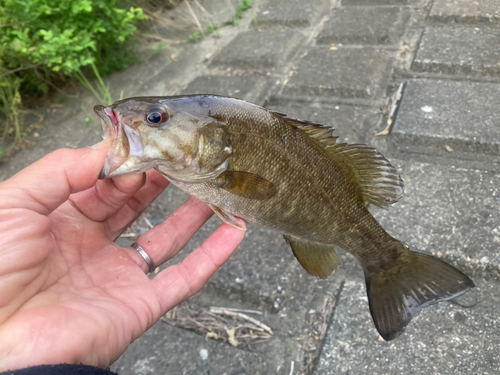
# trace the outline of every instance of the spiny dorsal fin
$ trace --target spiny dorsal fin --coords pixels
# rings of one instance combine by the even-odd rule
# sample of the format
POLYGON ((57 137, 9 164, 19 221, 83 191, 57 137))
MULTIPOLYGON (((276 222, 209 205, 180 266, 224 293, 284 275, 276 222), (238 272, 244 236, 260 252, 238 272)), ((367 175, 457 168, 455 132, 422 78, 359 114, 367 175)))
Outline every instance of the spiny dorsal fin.
POLYGON ((399 199, 403 193, 403 183, 399 175, 396 170, 385 157, 373 148, 365 145, 354 144, 350 145, 345 143, 337 143, 337 137, 332 134, 334 129, 327 126, 307 121, 290 118, 285 115, 278 113, 273 113, 291 125, 299 129, 307 134, 321 145, 337 158, 339 158, 355 180, 360 188, 363 201, 367 204, 370 204, 382 207, 390 205, 399 199))

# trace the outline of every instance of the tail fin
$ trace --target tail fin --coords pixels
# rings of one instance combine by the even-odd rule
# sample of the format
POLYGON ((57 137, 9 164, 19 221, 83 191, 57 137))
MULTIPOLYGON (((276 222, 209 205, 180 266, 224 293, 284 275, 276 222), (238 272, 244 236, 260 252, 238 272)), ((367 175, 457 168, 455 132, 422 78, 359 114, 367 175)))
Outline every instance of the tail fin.
POLYGON ((463 273, 452 266, 437 258, 420 252, 412 251, 406 247, 394 267, 378 272, 370 272, 365 269, 365 276, 370 310, 376 327, 381 336, 387 341, 398 337, 413 317, 423 308, 441 301, 449 300, 461 295, 474 286, 473 282, 463 273))

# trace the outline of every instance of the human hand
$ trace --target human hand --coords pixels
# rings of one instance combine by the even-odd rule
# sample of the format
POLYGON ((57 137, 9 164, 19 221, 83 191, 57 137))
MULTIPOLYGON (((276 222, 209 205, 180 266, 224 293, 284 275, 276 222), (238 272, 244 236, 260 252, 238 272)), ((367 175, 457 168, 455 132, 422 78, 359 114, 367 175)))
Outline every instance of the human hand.
MULTIPOLYGON (((130 343, 139 337, 170 309, 199 291, 211 276, 231 255, 243 238, 245 233, 224 223, 197 249, 181 263, 167 268, 150 280, 146 275, 150 268, 137 251, 131 248, 122 248, 113 242, 149 205, 169 184, 157 171, 151 170, 144 174, 125 175, 109 180, 97 180, 109 147, 104 140, 94 148, 55 151, 17 174, 0 185, 0 371, 42 364, 79 363, 107 367, 123 353, 130 343)), ((142 235, 137 241, 145 250, 157 266, 176 255, 212 214, 212 210, 199 200, 192 197, 163 223, 142 235)))

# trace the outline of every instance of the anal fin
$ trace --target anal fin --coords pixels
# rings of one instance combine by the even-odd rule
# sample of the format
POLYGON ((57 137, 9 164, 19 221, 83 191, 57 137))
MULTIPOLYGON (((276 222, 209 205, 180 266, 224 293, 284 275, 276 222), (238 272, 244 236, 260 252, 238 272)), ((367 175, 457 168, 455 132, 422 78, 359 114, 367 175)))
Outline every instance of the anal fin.
POLYGON ((304 269, 310 274, 322 279, 326 279, 340 264, 340 260, 334 249, 333 245, 327 245, 320 243, 310 241, 287 235, 284 235, 284 238, 291 247, 295 256, 304 269))
POLYGON ((246 228, 240 225, 236 219, 236 217, 231 214, 230 214, 218 207, 213 205, 208 204, 208 205, 214 212, 223 222, 236 228, 241 230, 245 230, 246 232, 246 228))

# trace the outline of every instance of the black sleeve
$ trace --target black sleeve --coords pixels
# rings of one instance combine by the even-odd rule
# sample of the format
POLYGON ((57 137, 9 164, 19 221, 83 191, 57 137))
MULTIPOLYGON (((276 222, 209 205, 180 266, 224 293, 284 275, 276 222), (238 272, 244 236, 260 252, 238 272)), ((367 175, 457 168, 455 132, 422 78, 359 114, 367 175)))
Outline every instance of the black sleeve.
POLYGON ((61 364, 56 365, 46 365, 31 367, 23 369, 11 371, 2 372, 0 375, 74 375, 117 375, 117 374, 108 370, 90 366, 83 365, 61 364))

